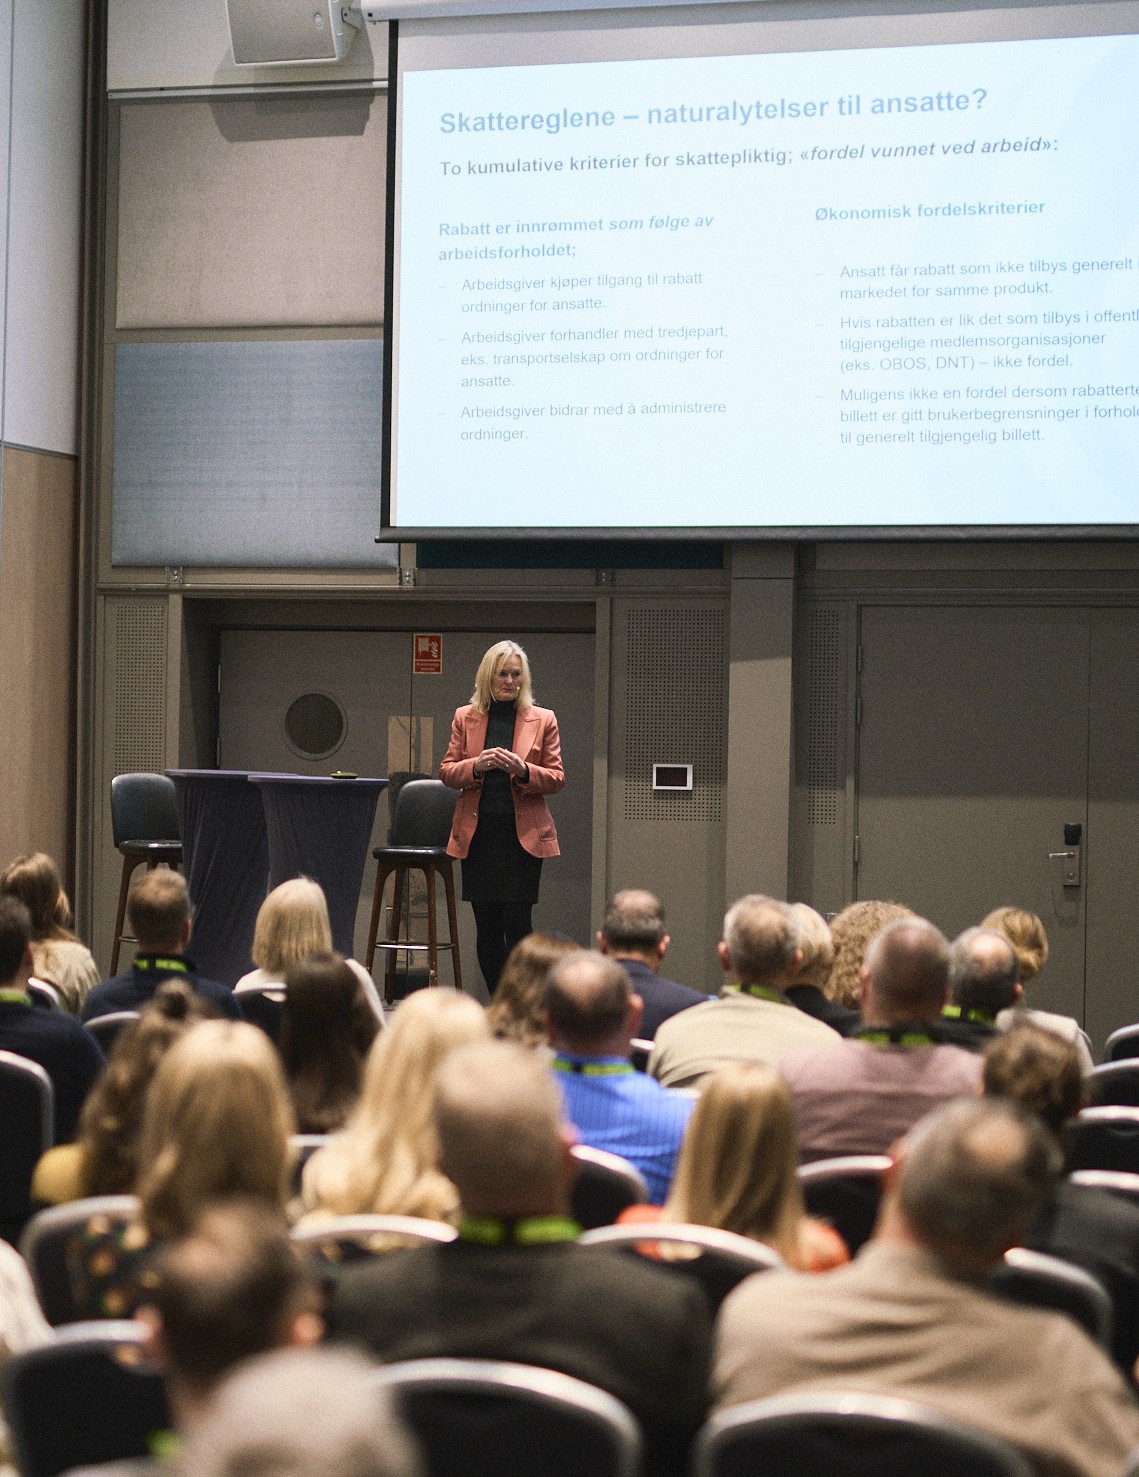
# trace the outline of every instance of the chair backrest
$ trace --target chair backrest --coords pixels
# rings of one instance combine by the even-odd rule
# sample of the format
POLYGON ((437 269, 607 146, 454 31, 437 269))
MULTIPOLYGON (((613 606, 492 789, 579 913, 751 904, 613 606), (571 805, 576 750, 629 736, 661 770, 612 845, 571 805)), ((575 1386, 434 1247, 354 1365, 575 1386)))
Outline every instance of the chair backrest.
POLYGON ((82 1317, 74 1299, 67 1261, 68 1246, 74 1234, 94 1216, 102 1216, 117 1224, 128 1225, 137 1215, 138 1201, 133 1194, 89 1197, 43 1210, 33 1216, 24 1230, 18 1247, 28 1266, 39 1303, 49 1323, 55 1326, 77 1322, 82 1317))
POLYGON ((713 1317, 729 1293, 747 1277, 761 1271, 783 1268, 785 1264, 777 1252, 762 1243, 729 1231, 699 1225, 661 1222, 599 1227, 584 1232, 580 1240, 583 1245, 611 1246, 636 1252, 641 1246, 674 1245, 697 1253, 675 1257, 663 1256, 656 1264, 671 1272, 697 1282, 704 1293, 713 1317))
POLYGON ((155 773, 129 773, 116 776, 111 780, 111 807, 113 842, 116 848, 128 843, 167 842, 178 845, 180 839, 180 827, 174 782, 166 775, 155 773))
POLYGON ((652 1040, 641 1038, 633 1038, 630 1043, 629 1058, 636 1070, 643 1073, 647 1071, 647 1066, 654 1044, 652 1040))
POLYGON ((856 1155, 821 1160, 800 1167, 798 1173, 807 1213, 830 1223, 842 1236, 852 1256, 871 1236, 877 1216, 882 1190, 882 1176, 892 1163, 887 1155, 856 1155))
POLYGON ((1033 1467, 1014 1447, 911 1402, 859 1394, 824 1396, 785 1396, 743 1404, 715 1415, 703 1428, 694 1447, 693 1477, 813 1477, 820 1472, 835 1477, 941 1477, 1031 1477, 1033 1467))
POLYGON ((431 779, 409 780, 400 790, 396 805, 391 835, 391 845, 396 847, 445 848, 449 838, 454 813, 459 792, 431 779))
POLYGON ((105 1055, 109 1054, 119 1034, 134 1021, 139 1018, 139 1012, 131 1010, 110 1012, 97 1016, 85 1022, 86 1029, 94 1036, 103 1050, 105 1055))
POLYGON ((1139 1173, 1119 1171, 1087 1169, 1072 1172, 1068 1177, 1072 1184, 1106 1191, 1139 1206, 1139 1173))
POLYGON ((3 1372, 4 1399, 22 1477, 54 1477, 73 1468, 146 1456, 151 1436, 170 1427, 170 1419, 161 1376, 143 1360, 140 1327, 132 1322, 75 1323, 57 1332, 52 1342, 10 1358, 3 1372))
POLYGON ((647 1187, 642 1176, 634 1166, 620 1156, 578 1144, 571 1149, 577 1170, 571 1190, 571 1208, 573 1216, 584 1229, 590 1229, 613 1224, 622 1211, 632 1205, 646 1203, 648 1199, 647 1187))
POLYGON ((1122 1106, 1100 1106, 1082 1110, 1065 1128, 1067 1152, 1066 1164, 1070 1171, 1081 1169, 1106 1169, 1139 1173, 1139 1108, 1122 1106))
POLYGON ((1122 1059, 1105 1063, 1092 1069, 1084 1078, 1092 1106, 1126 1106, 1139 1107, 1139 1059, 1122 1059))
POLYGON ((1074 1320, 1103 1348, 1110 1349, 1112 1336, 1113 1308, 1110 1296, 1100 1281, 1085 1269, 1052 1256, 1024 1248, 1012 1248, 986 1279, 990 1290, 1009 1301, 1062 1313, 1074 1320))
POLYGON ((61 998, 55 986, 46 981, 30 978, 27 983, 27 992, 33 1005, 42 1008, 55 1011, 62 1011, 63 1007, 61 998))
POLYGON ((36 1162, 54 1141, 54 1093, 50 1078, 42 1066, 12 1052, 0 1051, 0 1236, 15 1244, 32 1212, 30 1186, 36 1162))
POLYGON ((275 1044, 279 1044, 286 990, 283 984, 275 984, 246 989, 235 995, 245 1020, 254 1024, 264 1031, 275 1044))
POLYGON ((1132 1024, 1117 1029, 1108 1036, 1105 1045, 1104 1058, 1106 1062, 1135 1057, 1139 1057, 1139 1024, 1132 1024))
POLYGON ((495 1473, 497 1477, 633 1477, 639 1472, 641 1439, 635 1420, 623 1404, 607 1393, 575 1378, 549 1370, 495 1361, 448 1359, 425 1359, 387 1366, 376 1372, 376 1385, 389 1389, 420 1443, 430 1477, 469 1477, 473 1473, 495 1473))

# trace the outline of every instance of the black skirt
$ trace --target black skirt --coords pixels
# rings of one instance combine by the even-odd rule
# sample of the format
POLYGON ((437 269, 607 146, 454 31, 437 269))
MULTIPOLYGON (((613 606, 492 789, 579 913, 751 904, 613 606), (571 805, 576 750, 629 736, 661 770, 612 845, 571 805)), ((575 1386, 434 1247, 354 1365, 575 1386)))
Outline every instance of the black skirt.
POLYGON ((525 851, 518 839, 514 814, 481 814, 467 855, 462 864, 462 895, 464 900, 473 903, 496 902, 518 902, 534 904, 538 901, 542 860, 525 851))

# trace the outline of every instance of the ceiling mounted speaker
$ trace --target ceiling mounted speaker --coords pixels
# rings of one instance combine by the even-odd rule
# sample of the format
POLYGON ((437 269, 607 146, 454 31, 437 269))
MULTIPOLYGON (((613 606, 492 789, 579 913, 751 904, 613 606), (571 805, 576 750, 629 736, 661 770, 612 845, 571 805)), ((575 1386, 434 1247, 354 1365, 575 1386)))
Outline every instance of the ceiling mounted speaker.
POLYGON ((361 20, 360 9, 335 0, 226 0, 233 55, 237 65, 288 65, 339 62, 349 53, 361 20))

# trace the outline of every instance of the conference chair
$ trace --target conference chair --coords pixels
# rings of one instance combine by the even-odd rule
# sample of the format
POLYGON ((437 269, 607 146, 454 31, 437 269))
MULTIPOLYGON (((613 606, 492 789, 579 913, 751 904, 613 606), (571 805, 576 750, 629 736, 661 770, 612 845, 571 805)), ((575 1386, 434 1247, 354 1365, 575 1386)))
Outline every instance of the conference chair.
POLYGON ((642 1439, 629 1409, 611 1395, 580 1380, 555 1371, 500 1361, 438 1358, 394 1363, 375 1372, 376 1387, 389 1390, 420 1444, 429 1477, 468 1477, 479 1472, 501 1477, 638 1477, 642 1439))
POLYGON ((1074 1171, 1067 1177, 1071 1183, 1079 1186, 1104 1190, 1139 1207, 1139 1173, 1120 1171, 1087 1169, 1074 1171))
POLYGON ((647 1071, 647 1066, 654 1044, 652 1040, 641 1038, 633 1038, 630 1043, 629 1059, 636 1070, 643 1073, 647 1071))
POLYGON ((831 1158, 800 1166, 798 1173, 807 1213, 831 1224, 843 1238, 852 1257, 871 1236, 877 1217, 882 1190, 882 1177, 892 1162, 888 1155, 857 1155, 831 1158))
POLYGON ((459 793, 436 780, 424 779, 405 782, 397 797, 389 845, 372 849, 378 864, 365 959, 366 968, 372 972, 377 948, 386 953, 384 998, 390 1002, 394 995, 397 955, 427 954, 430 985, 438 984, 438 951, 450 950, 455 988, 462 988, 453 859, 445 852, 459 793), (428 936, 427 944, 416 942, 408 934, 401 934, 404 884, 411 872, 422 872, 426 884, 428 936), (377 944, 384 889, 389 876, 395 878, 387 938, 377 944), (438 937, 436 878, 444 882, 448 922, 448 940, 442 943, 438 937))
POLYGON ((29 1221, 20 1240, 19 1249, 27 1264, 38 1300, 48 1322, 54 1326, 78 1322, 83 1317, 75 1302, 67 1262, 68 1247, 76 1233, 93 1218, 102 1217, 117 1225, 127 1225, 136 1217, 139 1202, 134 1195, 108 1195, 89 1197, 39 1211, 29 1221))
POLYGON ((613 1224, 622 1211, 635 1204, 647 1203, 648 1195, 644 1179, 634 1166, 618 1155, 578 1144, 571 1151, 577 1169, 571 1188, 571 1212, 575 1220, 586 1230, 613 1224))
POLYGON ((115 776, 111 782, 111 810, 113 843, 123 858, 114 932, 110 971, 112 976, 117 974, 121 940, 135 941, 123 929, 131 877, 138 866, 144 863, 149 871, 162 864, 177 867, 183 858, 174 782, 167 775, 153 773, 129 773, 115 776))
POLYGON ((304 1168, 310 1158, 328 1142, 329 1135, 320 1133, 298 1133, 290 1136, 289 1145, 291 1160, 291 1173, 292 1193, 299 1196, 304 1168))
POLYGON ((1066 1167, 1069 1171, 1085 1169, 1100 1169, 1139 1173, 1139 1108, 1124 1106, 1099 1106, 1084 1109, 1065 1127, 1066 1167))
POLYGON ((1139 1059, 1132 1058, 1111 1061, 1095 1067, 1084 1077, 1092 1106, 1124 1106, 1139 1107, 1139 1059))
POLYGON ((235 996, 245 1020, 257 1026, 268 1035, 275 1045, 279 1045, 283 1006, 286 992, 284 984, 267 984, 243 990, 235 996))
POLYGON ((368 1214, 333 1217, 292 1229, 291 1238, 310 1263, 326 1299, 330 1297, 338 1276, 344 1267, 372 1256, 381 1255, 419 1245, 448 1243, 458 1238, 456 1229, 448 1224, 412 1216, 368 1214))
POLYGON ((139 1011, 125 1010, 107 1013, 93 1018, 85 1023, 86 1028, 97 1040, 105 1055, 109 1055, 119 1034, 134 1021, 139 1018, 139 1011))
POLYGON ((783 1396, 746 1403, 713 1416, 696 1437, 692 1477, 820 1477, 914 1477, 963 1477, 1031 1477, 1033 1469, 1025 1457, 1004 1442, 909 1401, 858 1394, 783 1396))
POLYGON ((27 991, 31 1004, 40 1008, 61 1012, 63 1007, 61 998, 56 988, 49 982, 32 978, 27 981, 27 991))
POLYGON ((52 1477, 78 1467, 148 1456, 153 1436, 170 1428, 170 1419, 161 1376, 143 1359, 141 1327, 132 1321, 76 1323, 56 1331, 52 1342, 11 1357, 3 1373, 4 1398, 21 1477, 52 1477))
POLYGON ((986 1279, 989 1290, 1012 1302, 1062 1313, 1077 1322, 1091 1338, 1107 1351, 1111 1350, 1113 1311, 1110 1295, 1098 1279, 1083 1268, 1044 1253, 1018 1247, 1010 1250, 986 1279))
POLYGON ((30 1186, 36 1163, 54 1141, 54 1093, 50 1078, 42 1066, 12 1052, 0 1051, 0 1236, 15 1245, 32 1212, 30 1186))
POLYGON ((1139 1024, 1131 1024, 1114 1030, 1108 1037, 1105 1044, 1104 1057, 1105 1062, 1139 1057, 1139 1024))
POLYGON ((670 1272, 696 1281, 704 1293, 713 1317, 729 1293, 745 1278, 758 1272, 781 1268, 785 1265, 779 1254, 765 1244, 729 1231, 692 1224, 654 1223, 597 1227, 584 1232, 580 1240, 582 1245, 611 1246, 636 1254, 642 1247, 665 1247, 665 1252, 654 1263, 670 1272), (670 1256, 667 1250, 675 1246, 680 1255, 670 1256))

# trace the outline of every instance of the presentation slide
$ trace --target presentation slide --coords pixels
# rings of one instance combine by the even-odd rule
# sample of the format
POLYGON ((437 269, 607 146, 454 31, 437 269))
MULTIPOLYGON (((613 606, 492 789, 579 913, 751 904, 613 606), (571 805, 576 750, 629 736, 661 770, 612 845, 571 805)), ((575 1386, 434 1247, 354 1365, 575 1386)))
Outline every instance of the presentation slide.
POLYGON ((406 527, 671 528, 1139 524, 1139 36, 1121 35, 834 51, 408 71, 401 82, 390 522, 406 527))

